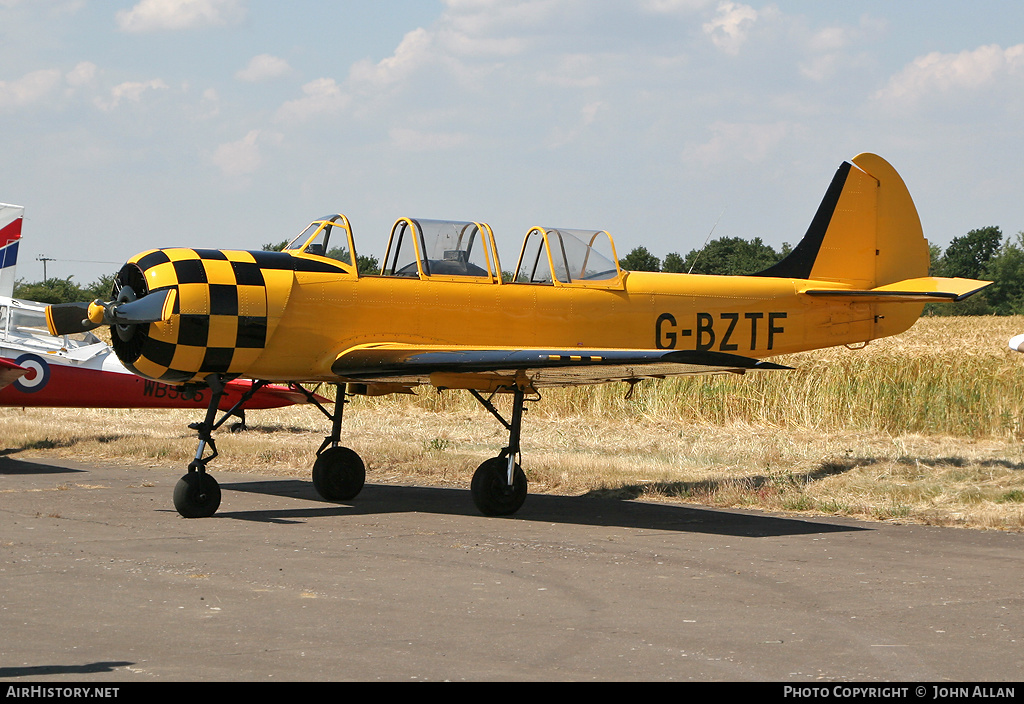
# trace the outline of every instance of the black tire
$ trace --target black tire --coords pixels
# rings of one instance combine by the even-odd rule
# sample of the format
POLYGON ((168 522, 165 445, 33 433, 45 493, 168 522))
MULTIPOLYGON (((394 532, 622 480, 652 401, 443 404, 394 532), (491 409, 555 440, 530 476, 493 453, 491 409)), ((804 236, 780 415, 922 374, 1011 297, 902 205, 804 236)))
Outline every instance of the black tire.
POLYGON ((219 485, 215 479, 204 472, 191 471, 179 480, 174 489, 173 498, 174 505, 179 514, 186 518, 199 518, 212 516, 218 509, 221 499, 221 491, 219 485))
POLYGON ((516 463, 513 473, 513 487, 507 487, 507 458, 496 457, 483 462, 474 473, 471 484, 471 491, 474 502, 482 514, 489 516, 506 516, 514 514, 523 504, 527 495, 527 479, 521 467, 516 463))
POLYGON ((349 448, 341 447, 332 447, 319 454, 312 471, 312 478, 314 486, 323 499, 330 501, 347 501, 358 495, 365 484, 365 466, 358 454, 349 448))

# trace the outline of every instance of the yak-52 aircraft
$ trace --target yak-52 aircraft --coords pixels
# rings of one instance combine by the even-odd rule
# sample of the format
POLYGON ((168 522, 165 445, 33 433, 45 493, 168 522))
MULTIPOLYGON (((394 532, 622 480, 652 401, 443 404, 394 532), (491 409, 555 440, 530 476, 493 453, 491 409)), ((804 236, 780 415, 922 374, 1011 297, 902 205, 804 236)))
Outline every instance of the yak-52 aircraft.
POLYGON ((786 259, 762 272, 744 277, 622 271, 609 233, 536 227, 527 233, 512 280, 504 282, 492 231, 485 223, 398 219, 379 275, 360 275, 350 222, 341 214, 316 220, 279 252, 173 248, 146 251, 131 258, 117 274, 112 301, 53 306, 47 310, 51 332, 61 334, 110 324, 116 353, 127 368, 148 379, 212 391, 195 456, 173 493, 176 509, 185 517, 211 516, 219 506, 221 489, 206 469, 216 455, 217 403, 229 378, 251 378, 256 389, 269 382, 328 382, 338 385, 333 413, 320 406, 331 421, 331 433, 320 446, 311 476, 317 491, 328 501, 353 499, 365 483, 365 467, 357 453, 341 445, 342 411, 348 395, 407 392, 418 385, 467 390, 509 430, 508 445, 476 470, 470 486, 475 504, 486 515, 509 515, 521 508, 528 485, 519 461, 524 402, 538 399, 542 387, 624 381, 680 375, 786 369, 762 359, 772 356, 870 340, 903 332, 916 321, 926 301, 961 300, 989 284, 982 281, 928 277, 929 251, 913 201, 899 174, 881 157, 863 153, 839 168, 805 236, 786 259), (497 392, 513 395, 510 418, 503 417, 491 402, 497 392), (330 247, 346 252, 342 261, 324 257, 330 247))

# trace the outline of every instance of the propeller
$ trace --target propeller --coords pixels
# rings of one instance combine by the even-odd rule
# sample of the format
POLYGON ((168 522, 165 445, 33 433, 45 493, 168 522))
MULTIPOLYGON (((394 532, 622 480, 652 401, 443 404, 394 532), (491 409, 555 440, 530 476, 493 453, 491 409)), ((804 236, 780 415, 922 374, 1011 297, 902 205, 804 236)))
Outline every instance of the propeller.
POLYGON ((175 289, 167 289, 148 294, 138 299, 130 286, 123 286, 116 300, 111 302, 104 302, 98 299, 90 303, 79 302, 51 305, 46 308, 47 325, 51 334, 57 336, 88 331, 103 325, 117 326, 119 336, 126 340, 131 336, 131 326, 168 320, 173 310, 175 298, 175 289))

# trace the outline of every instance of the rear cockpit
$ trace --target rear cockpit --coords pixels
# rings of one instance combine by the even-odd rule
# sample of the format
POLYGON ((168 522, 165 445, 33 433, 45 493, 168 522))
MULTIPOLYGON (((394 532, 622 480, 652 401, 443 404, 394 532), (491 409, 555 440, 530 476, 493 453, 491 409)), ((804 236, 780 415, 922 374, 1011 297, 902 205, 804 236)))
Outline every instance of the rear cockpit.
POLYGON ((606 231, 572 230, 536 227, 527 234, 522 248, 514 280, 518 283, 553 285, 584 285, 597 287, 620 288, 623 278, 611 237, 606 231))

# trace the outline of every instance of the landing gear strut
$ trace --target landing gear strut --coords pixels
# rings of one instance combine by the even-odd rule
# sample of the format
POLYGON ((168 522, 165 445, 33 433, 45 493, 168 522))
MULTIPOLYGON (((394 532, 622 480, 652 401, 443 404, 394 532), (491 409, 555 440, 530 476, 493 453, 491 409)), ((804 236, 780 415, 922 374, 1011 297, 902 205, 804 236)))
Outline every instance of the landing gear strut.
MULTIPOLYGON (((525 388, 518 384, 512 388, 513 400, 511 419, 505 420, 488 398, 484 398, 477 390, 470 390, 473 395, 509 432, 509 443, 496 457, 486 460, 476 469, 471 482, 471 494, 476 507, 486 516, 506 516, 514 514, 523 504, 527 495, 527 478, 519 464, 522 417, 525 410, 525 388)), ((219 455, 212 435, 230 416, 237 415, 242 406, 268 382, 256 381, 237 403, 218 420, 217 412, 225 391, 221 375, 213 374, 205 379, 212 393, 204 421, 188 426, 197 431, 199 440, 194 459, 188 466, 188 473, 181 478, 175 487, 173 497, 176 510, 185 518, 209 517, 217 511, 221 500, 221 491, 217 481, 207 473, 207 464, 219 455)), ((333 413, 326 409, 312 393, 297 385, 292 385, 293 389, 299 390, 331 420, 331 434, 326 437, 318 450, 312 473, 313 484, 319 494, 327 501, 347 501, 359 494, 365 483, 365 464, 356 452, 340 445, 344 406, 348 401, 348 388, 338 383, 333 413)))
POLYGON ((173 498, 174 505, 179 514, 186 518, 199 518, 212 516, 219 507, 221 499, 221 491, 217 482, 206 470, 206 465, 219 455, 212 435, 227 419, 240 413, 242 406, 252 398, 267 382, 257 381, 243 394, 237 403, 217 421, 217 413, 219 404, 225 393, 223 381, 219 375, 213 374, 205 379, 212 393, 204 421, 188 426, 198 432, 199 442, 194 458, 188 467, 188 473, 180 479, 174 489, 173 498), (212 454, 204 456, 208 447, 212 454))
POLYGON ((502 417, 492 403, 475 390, 469 390, 473 395, 509 432, 509 443, 497 457, 486 460, 476 469, 471 482, 471 492, 474 503, 483 514, 489 516, 506 516, 514 514, 523 504, 527 495, 527 479, 518 461, 520 453, 520 442, 522 415, 525 408, 525 392, 518 384, 513 390, 513 404, 511 420, 507 421, 502 417))
POLYGON ((340 383, 336 387, 335 409, 333 415, 317 403, 321 411, 332 420, 331 436, 326 437, 318 450, 312 473, 313 484, 319 494, 327 501, 347 501, 359 494, 365 484, 365 465, 357 453, 348 448, 340 446, 340 436, 344 405, 348 403, 346 387, 340 383))

